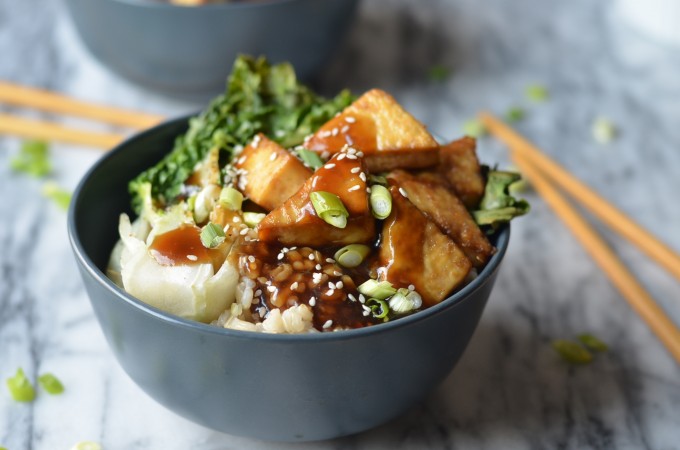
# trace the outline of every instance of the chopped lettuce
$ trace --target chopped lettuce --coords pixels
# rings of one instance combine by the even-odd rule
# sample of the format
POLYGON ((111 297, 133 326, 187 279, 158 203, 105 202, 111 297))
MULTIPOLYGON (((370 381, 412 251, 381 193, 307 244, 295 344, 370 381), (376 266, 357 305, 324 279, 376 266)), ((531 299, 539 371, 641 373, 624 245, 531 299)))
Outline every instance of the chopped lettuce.
POLYGON ((49 150, 47 142, 36 140, 27 140, 22 143, 19 153, 10 161, 11 169, 17 172, 23 172, 34 177, 39 178, 45 177, 53 170, 49 158, 49 150))
POLYGON ((509 189, 512 184, 521 180, 520 174, 513 172, 490 170, 487 174, 487 181, 484 195, 480 203, 479 210, 473 211, 473 217, 480 226, 485 225, 490 226, 494 228, 501 224, 508 222, 513 218, 528 213, 530 209, 528 202, 522 199, 518 200, 510 194, 509 189))
POLYGON ((294 70, 289 63, 270 65, 266 59, 240 56, 235 62, 227 84, 226 92, 213 100, 205 111, 190 119, 188 132, 176 139, 173 150, 157 164, 136 177, 129 185, 133 208, 139 213, 148 197, 147 189, 150 184, 152 199, 162 207, 171 204, 181 195, 183 182, 191 175, 195 166, 211 149, 218 148, 224 157, 230 161, 236 146, 245 146, 254 135, 260 131, 286 148, 301 144, 306 136, 312 133, 353 101, 354 97, 346 89, 330 100, 319 96, 302 84, 298 83, 294 70))

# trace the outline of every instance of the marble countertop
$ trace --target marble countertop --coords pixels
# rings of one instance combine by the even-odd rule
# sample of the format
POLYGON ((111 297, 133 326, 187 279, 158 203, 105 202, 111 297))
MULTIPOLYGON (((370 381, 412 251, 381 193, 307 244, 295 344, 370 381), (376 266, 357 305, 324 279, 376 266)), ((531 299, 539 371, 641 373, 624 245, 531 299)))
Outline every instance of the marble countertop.
MULTIPOLYGON (((395 421, 365 433, 333 441, 291 445, 263 442, 222 434, 194 424, 164 409, 139 389, 117 365, 99 329, 79 277, 66 234, 66 214, 40 195, 42 181, 12 173, 8 162, 20 147, 18 139, 1 137, 0 146, 0 338, 0 445, 12 449, 69 449, 75 442, 92 439, 107 449, 263 449, 267 448, 410 449, 541 449, 680 448, 680 367, 601 273, 564 226, 535 194, 527 192, 534 211, 514 224, 512 242, 496 286, 479 327, 457 368, 425 402, 395 421), (31 378, 43 372, 57 373, 67 388, 61 396, 40 395, 32 404, 13 403, 3 381, 21 366, 31 378), (551 349, 550 341, 587 332, 597 335, 611 347, 588 366, 573 368, 561 361, 551 349)), ((515 104, 527 109, 518 129, 586 183, 673 248, 680 252, 680 126, 680 50, 649 42, 619 21, 613 1, 503 0, 391 1, 363 0, 357 21, 335 58, 315 85, 321 92, 331 93, 346 85, 358 92, 377 85, 393 93, 412 113, 440 135, 451 139, 461 134, 462 123, 483 108, 502 113, 515 104), (598 115, 610 118, 621 132, 609 146, 595 143, 590 126, 598 115), (523 92, 532 82, 546 85, 551 95, 545 103, 531 103, 523 92), (432 82, 426 74, 434 64, 450 68, 449 78, 432 82)), ((200 108, 203 102, 171 99, 134 85, 106 70, 82 47, 60 1, 0 0, 0 79, 61 91, 84 99, 173 116, 200 108)), ((679 284, 627 243, 595 222, 598 229, 674 320, 680 324, 679 284)), ((90 149, 53 144, 54 181, 71 190, 99 154, 90 149)), ((507 166, 506 149, 488 137, 479 142, 482 160, 507 166)))

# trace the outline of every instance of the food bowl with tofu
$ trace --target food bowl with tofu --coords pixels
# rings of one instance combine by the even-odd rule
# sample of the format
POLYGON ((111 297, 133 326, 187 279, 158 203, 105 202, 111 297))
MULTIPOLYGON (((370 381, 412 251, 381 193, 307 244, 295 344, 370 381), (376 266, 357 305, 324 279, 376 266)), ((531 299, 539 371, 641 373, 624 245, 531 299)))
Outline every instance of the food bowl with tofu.
POLYGON ((190 7, 161 0, 66 0, 66 5, 76 30, 89 51, 106 66, 129 79, 159 91, 177 96, 203 96, 221 91, 233 61, 238 54, 245 53, 263 55, 275 61, 290 61, 296 66, 299 76, 308 80, 316 76, 331 57, 347 31, 356 13, 358 0, 270 0, 227 2, 211 2, 205 5, 190 7))
POLYGON ((232 434, 287 441, 325 439, 360 432, 394 418, 425 397, 449 373, 465 349, 484 308, 508 244, 510 217, 526 212, 526 205, 506 194, 514 174, 482 170, 475 156, 475 141, 467 137, 442 146, 387 93, 374 89, 357 98, 341 92, 335 99, 322 99, 293 81, 284 91, 267 91, 284 68, 244 59, 237 61, 227 91, 198 116, 170 121, 126 141, 96 164, 77 188, 69 218, 69 234, 93 308, 114 354, 131 378, 155 399, 177 413, 206 426, 232 434), (255 92, 257 102, 238 94, 241 82, 251 76, 264 81, 255 92), (280 93, 297 102, 279 102, 280 93))

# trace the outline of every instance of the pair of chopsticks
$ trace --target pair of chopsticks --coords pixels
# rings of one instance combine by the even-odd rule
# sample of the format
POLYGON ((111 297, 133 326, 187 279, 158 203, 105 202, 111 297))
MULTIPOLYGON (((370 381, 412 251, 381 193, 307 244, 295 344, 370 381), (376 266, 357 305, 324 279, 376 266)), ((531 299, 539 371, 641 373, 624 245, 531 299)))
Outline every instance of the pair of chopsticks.
MULTIPOLYGON (((573 233, 632 307, 642 318, 667 348, 674 358, 680 363, 680 331, 598 234, 553 185, 553 182, 581 203, 606 224, 638 247, 680 280, 680 257, 658 240, 563 169, 532 144, 491 114, 481 113, 480 119, 490 133, 505 143, 511 150, 511 156, 523 174, 573 233)), ((22 107, 28 107, 53 113, 85 118, 132 129, 143 129, 161 122, 164 117, 100 105, 95 105, 43 90, 20 86, 0 81, 0 102, 22 107)), ((26 119, 0 113, 0 133, 17 135, 22 137, 52 140, 106 149, 110 149, 123 140, 125 136, 117 134, 83 131, 44 121, 26 119)))
MULTIPOLYGON (((15 106, 31 108, 52 113, 83 118, 118 126, 137 130, 147 128, 162 121, 163 117, 155 115, 142 113, 106 106, 92 104, 40 89, 30 88, 0 81, 0 102, 15 106)), ((27 119, 8 114, 0 113, 0 133, 14 135, 26 138, 50 140, 105 149, 109 150, 126 138, 123 134, 85 131, 67 127, 48 121, 27 119)))
POLYGON ((532 144, 500 120, 488 113, 481 113, 479 119, 491 134, 506 144, 511 149, 511 157, 522 173, 558 216, 572 232, 626 300, 657 336, 676 360, 680 363, 680 330, 671 320, 598 234, 557 189, 553 183, 568 193, 612 229, 627 239, 680 280, 680 257, 661 242, 571 175, 532 144))

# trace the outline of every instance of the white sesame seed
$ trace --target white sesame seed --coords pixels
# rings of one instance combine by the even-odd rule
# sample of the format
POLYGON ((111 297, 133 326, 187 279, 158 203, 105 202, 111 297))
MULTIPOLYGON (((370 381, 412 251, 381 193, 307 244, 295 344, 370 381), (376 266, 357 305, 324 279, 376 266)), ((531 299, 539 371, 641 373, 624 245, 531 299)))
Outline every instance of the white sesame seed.
POLYGON ((402 196, 406 198, 408 198, 408 196, 405 190, 401 187, 399 187, 399 191, 402 196))
POLYGON ((242 165, 245 161, 246 160, 246 156, 244 156, 240 157, 237 161, 237 164, 242 165))
POLYGON ((342 289, 344 287, 344 283, 342 281, 338 281, 336 284, 336 289, 342 289))
POLYGON ((359 176, 359 177, 362 181, 366 182, 367 179, 365 173, 363 172, 361 172, 359 176))
POLYGON ((253 146, 251 147, 257 148, 261 140, 261 136, 259 134, 254 137, 254 138, 251 145, 253 146))
POLYGON ((352 186, 352 187, 348 189, 348 193, 349 192, 355 191, 360 189, 362 187, 359 185, 356 185, 352 186))
POLYGON ((277 157, 278 156, 277 153, 272 153, 269 159, 271 160, 269 161, 274 161, 277 157))
POLYGON ((410 291, 414 291, 415 290, 415 286, 412 284, 411 283, 408 287, 409 292, 410 291))
POLYGON ((366 299, 364 295, 363 294, 359 294, 359 300, 361 303, 365 303, 366 299))
POLYGON ((343 160, 347 155, 348 154, 342 153, 337 157, 337 159, 338 161, 343 160))
POLYGON ((363 311, 367 311, 370 312, 371 310, 368 306, 364 305, 362 305, 362 308, 365 310, 363 311))
POLYGON ((350 154, 348 154, 346 155, 347 159, 354 160, 358 159, 356 155, 350 154))
POLYGON ((290 289, 293 290, 297 289, 298 287, 298 283, 297 281, 295 282, 290 285, 290 289))
POLYGON ((356 297, 352 294, 350 293, 347 295, 349 299, 353 302, 356 302, 357 301, 356 297))
POLYGON ((326 329, 331 327, 333 323, 333 321, 329 319, 324 323, 323 328, 326 329))
POLYGON ((350 129, 349 125, 346 125, 342 127, 340 131, 344 134, 345 133, 350 129))
POLYGON ((283 253, 279 253, 277 256, 278 261, 279 260, 282 260, 284 258, 284 254, 283 253))
POLYGON ((232 222, 237 223, 241 222, 241 221, 240 217, 236 216, 234 216, 232 220, 232 222))
POLYGON ((326 262, 331 263, 335 263, 335 260, 331 258, 326 258, 326 262))
POLYGON ((364 316, 368 316, 370 313, 370 311, 365 311, 361 314, 364 316))
POLYGON ((283 253, 285 253, 289 251, 290 250, 286 247, 285 247, 280 251, 283 253))
POLYGON ((334 136, 337 136, 339 131, 337 127, 333 128, 331 133, 333 137, 334 136))
POLYGON ((244 236, 248 233, 249 229, 247 228, 245 228, 241 230, 239 234, 242 236, 244 236))
POLYGON ((188 259, 192 261, 197 261, 198 259, 197 255, 189 254, 185 257, 188 259))
POLYGON ((264 307, 260 307, 259 309, 258 307, 258 313, 261 319, 262 318, 264 317, 266 313, 266 309, 264 307))
POLYGON ((336 276, 342 276, 342 273, 336 270, 336 271, 333 272, 333 275, 336 276))
POLYGON ((361 151, 357 151, 356 155, 359 157, 363 157, 364 155, 365 154, 361 151))
POLYGON ((333 163, 329 163, 324 166, 327 169, 331 169, 335 167, 336 165, 333 163))
POLYGON ((229 231, 231 225, 229 224, 228 224, 224 227, 224 231, 227 232, 229 231))
POLYGON ((331 131, 326 130, 319 133, 319 137, 323 138, 330 137, 331 135, 331 131))
POLYGON ((309 301, 309 305, 311 306, 315 306, 316 302, 316 300, 314 296, 313 296, 311 297, 310 297, 309 301))
POLYGON ((255 257, 253 255, 249 255, 248 257, 248 261, 252 263, 255 262, 255 257))
POLYGON ((322 270, 322 266, 320 264, 316 264, 315 269, 318 270, 322 270))
POLYGON ((330 289, 324 294, 328 296, 333 296, 335 291, 334 289, 330 289))
POLYGON ((328 282, 329 289, 335 289, 335 284, 332 282, 328 282))
POLYGON ((314 253, 310 253, 310 255, 308 257, 309 260, 314 261, 315 259, 315 255, 314 253))
POLYGON ((356 119, 355 118, 351 116, 347 116, 346 118, 345 116, 345 121, 348 123, 355 123, 356 121, 356 119))
POLYGON ((258 297, 262 295, 262 291, 263 290, 259 289, 254 292, 254 295, 258 297))
POLYGON ((275 132, 275 136, 278 137, 283 137, 285 135, 285 131, 281 130, 276 130, 275 132))
POLYGON ((327 151, 323 151, 321 154, 321 158, 324 159, 328 159, 330 157, 330 153, 327 151))
POLYGON ((357 173, 361 171, 361 168, 359 167, 355 167, 350 170, 351 173, 357 173))
POLYGON ((272 293, 276 291, 276 287, 272 285, 268 285, 270 286, 267 286, 267 290, 272 293))
POLYGON ((366 190, 367 193, 371 193, 371 188, 369 187, 367 187, 366 190))
POLYGON ((291 251, 294 250, 298 249, 296 248, 298 247, 294 246, 290 248, 291 251))

